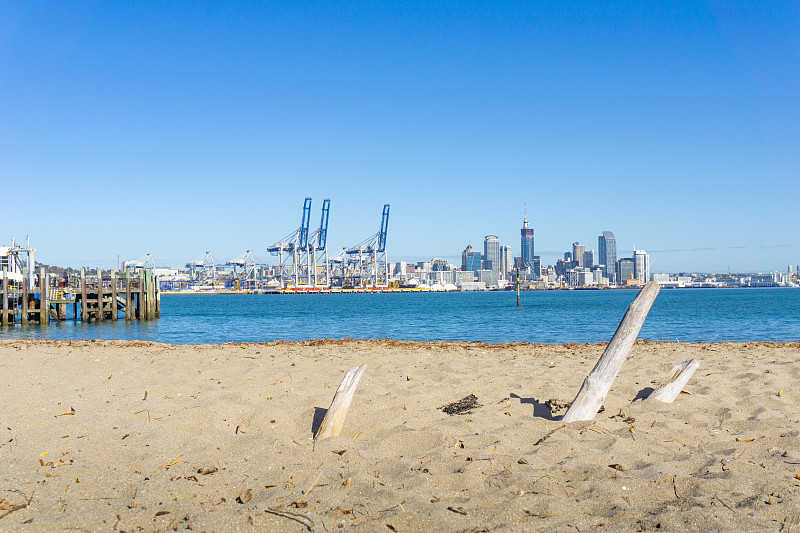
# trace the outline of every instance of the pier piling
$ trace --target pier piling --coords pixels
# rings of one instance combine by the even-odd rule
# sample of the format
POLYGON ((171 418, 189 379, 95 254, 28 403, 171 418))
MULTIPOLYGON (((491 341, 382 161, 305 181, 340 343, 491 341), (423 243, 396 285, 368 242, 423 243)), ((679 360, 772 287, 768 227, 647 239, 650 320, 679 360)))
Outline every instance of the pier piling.
POLYGON ((67 319, 67 305, 73 304, 73 320, 90 321, 118 320, 120 311, 124 312, 126 320, 142 319, 148 320, 160 317, 160 289, 157 276, 147 269, 132 274, 127 268, 124 274, 111 269, 108 284, 104 283, 102 269, 97 269, 89 275, 83 267, 78 275, 71 276, 51 287, 50 278, 44 267, 40 267, 37 283, 26 267, 15 273, 11 273, 4 266, 0 280, 0 322, 4 325, 39 323, 48 324, 50 320, 61 321, 67 319))

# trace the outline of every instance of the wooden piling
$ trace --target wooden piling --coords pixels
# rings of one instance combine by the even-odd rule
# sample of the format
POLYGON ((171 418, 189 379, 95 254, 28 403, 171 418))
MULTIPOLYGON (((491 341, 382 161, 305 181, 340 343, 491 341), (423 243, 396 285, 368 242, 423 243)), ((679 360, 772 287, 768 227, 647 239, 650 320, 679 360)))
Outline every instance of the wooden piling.
POLYGON ((131 287, 131 283, 130 270, 126 268, 125 274, 126 296, 125 319, 128 320, 132 320, 133 318, 132 294, 131 287))
POLYGON ((40 266, 40 274, 39 278, 40 290, 40 303, 39 324, 48 324, 50 316, 50 309, 48 290, 48 279, 44 268, 40 266))
POLYGON ((29 280, 27 268, 23 268, 23 291, 22 306, 21 325, 27 325, 28 321, 28 309, 29 287, 29 280))
POLYGON ((97 285, 97 321, 101 321, 104 320, 103 288, 102 271, 99 267, 96 271, 97 285))
POLYGON ((87 296, 86 277, 85 270, 82 266, 80 275, 81 279, 81 319, 84 323, 88 321, 87 296))
POLYGON ((2 325, 7 325, 8 323, 9 304, 8 293, 8 279, 7 268, 3 266, 2 273, 2 285, 3 295, 2 302, 3 306, 2 309, 2 325))
POLYGON ((111 319, 115 321, 118 319, 117 312, 118 307, 117 296, 117 274, 116 270, 112 269, 111 272, 111 290, 112 294, 111 319))

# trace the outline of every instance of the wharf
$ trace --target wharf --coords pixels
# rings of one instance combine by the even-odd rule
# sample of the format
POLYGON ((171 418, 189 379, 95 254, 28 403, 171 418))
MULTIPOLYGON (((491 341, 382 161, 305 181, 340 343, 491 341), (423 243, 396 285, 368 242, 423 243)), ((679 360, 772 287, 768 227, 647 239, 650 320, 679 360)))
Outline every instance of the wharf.
POLYGON ((88 276, 84 268, 79 274, 71 275, 67 279, 49 275, 44 268, 40 268, 38 278, 28 275, 27 269, 23 270, 22 277, 11 277, 4 267, 0 287, 0 321, 2 325, 39 323, 46 324, 50 322, 67 320, 68 306, 72 306, 72 319, 86 322, 120 319, 120 314, 126 320, 147 320, 160 317, 160 292, 157 277, 148 269, 132 272, 128 269, 123 272, 112 270, 105 277, 100 269, 88 276))

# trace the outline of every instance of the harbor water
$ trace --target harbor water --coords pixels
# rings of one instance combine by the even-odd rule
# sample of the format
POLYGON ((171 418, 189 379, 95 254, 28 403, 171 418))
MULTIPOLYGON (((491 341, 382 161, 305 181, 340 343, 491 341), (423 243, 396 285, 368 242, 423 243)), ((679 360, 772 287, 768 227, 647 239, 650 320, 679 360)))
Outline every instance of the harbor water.
MULTIPOLYGON (((605 342, 609 340, 637 291, 632 290, 578 291, 534 291, 521 293, 521 306, 517 308, 515 292, 498 292, 278 295, 229 294, 221 295, 162 295, 162 318, 149 321, 106 321, 98 323, 65 322, 37 325, 0 327, 0 339, 138 340, 182 344, 197 344, 341 338, 435 341, 527 342, 552 344, 605 342)), ((691 342, 728 341, 797 341, 800 337, 800 289, 760 288, 756 289, 682 289, 661 291, 640 333, 642 339, 691 342)))

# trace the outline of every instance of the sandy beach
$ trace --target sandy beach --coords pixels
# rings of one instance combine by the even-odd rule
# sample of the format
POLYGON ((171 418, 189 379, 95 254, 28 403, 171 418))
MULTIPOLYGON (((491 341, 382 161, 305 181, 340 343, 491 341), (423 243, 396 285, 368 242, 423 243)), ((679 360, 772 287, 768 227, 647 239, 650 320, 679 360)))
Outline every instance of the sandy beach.
POLYGON ((595 421, 564 425, 558 420, 605 346, 351 341, 185 346, 133 342, 1 341, 0 358, 0 531, 453 531, 800 531, 800 343, 636 343, 595 421), (367 368, 355 394, 341 435, 313 444, 312 429, 348 369, 366 363, 367 368), (692 357, 702 365, 673 404, 635 400, 664 379, 673 366, 692 357), (469 413, 449 415, 440 408, 474 393, 479 405, 469 413))

